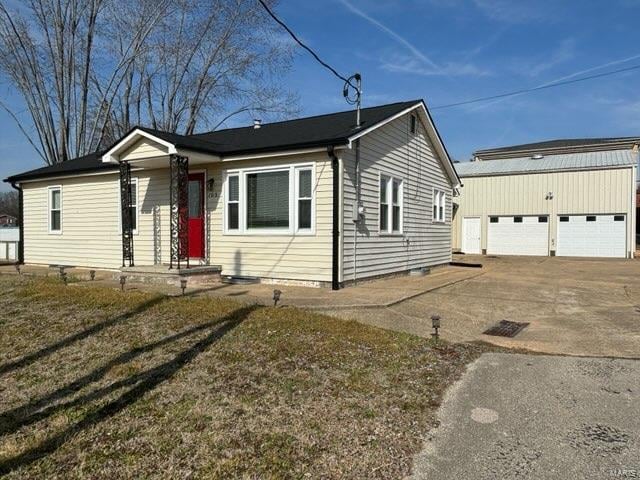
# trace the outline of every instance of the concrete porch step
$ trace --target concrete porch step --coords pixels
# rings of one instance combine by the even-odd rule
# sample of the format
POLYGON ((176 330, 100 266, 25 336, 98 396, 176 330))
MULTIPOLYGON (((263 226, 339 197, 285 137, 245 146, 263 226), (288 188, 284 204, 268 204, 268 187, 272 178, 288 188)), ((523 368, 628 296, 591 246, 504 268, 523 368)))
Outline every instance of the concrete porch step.
POLYGON ((181 280, 187 280, 188 286, 201 285, 207 285, 220 283, 221 277, 221 265, 199 265, 188 268, 170 269, 168 265, 152 265, 148 266, 122 267, 119 272, 114 272, 113 276, 114 280, 119 280, 122 275, 126 276, 127 282, 132 282, 152 284, 180 286, 181 280))

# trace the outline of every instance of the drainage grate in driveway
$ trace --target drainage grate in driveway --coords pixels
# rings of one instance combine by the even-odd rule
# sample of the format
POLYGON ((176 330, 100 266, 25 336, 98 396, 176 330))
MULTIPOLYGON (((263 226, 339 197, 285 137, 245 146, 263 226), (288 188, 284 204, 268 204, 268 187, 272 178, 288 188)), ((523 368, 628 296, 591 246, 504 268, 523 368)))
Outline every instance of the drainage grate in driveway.
POLYGON ((503 319, 502 321, 483 332, 483 334, 494 336, 514 337, 530 324, 529 323, 508 321, 503 319))

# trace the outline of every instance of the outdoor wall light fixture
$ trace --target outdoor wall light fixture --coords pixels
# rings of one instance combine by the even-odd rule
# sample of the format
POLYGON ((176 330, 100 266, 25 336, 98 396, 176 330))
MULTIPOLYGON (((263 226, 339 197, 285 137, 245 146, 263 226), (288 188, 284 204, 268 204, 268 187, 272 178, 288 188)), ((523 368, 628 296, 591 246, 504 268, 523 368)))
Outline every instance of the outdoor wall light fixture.
POLYGON ((120 276, 120 281, 121 291, 124 291, 125 284, 126 282, 126 278, 128 278, 124 275, 120 276))
POLYGON ((187 280, 185 279, 181 279, 180 281, 180 285, 182 292, 183 297, 185 294, 185 290, 187 286, 187 280))
POLYGON ((215 181, 215 179, 213 178, 209 178, 207 181, 207 190, 210 192, 212 192, 214 187, 215 181))
POLYGON ((439 337, 439 329, 441 325, 441 317, 437 315, 433 315, 431 318, 432 323, 432 327, 434 331, 435 332, 430 335, 437 341, 439 337))
POLYGON ((276 307, 280 299, 282 293, 280 290, 276 289, 273 292, 274 307, 275 305, 276 307))
POLYGON ((93 281, 95 280, 95 274, 96 274, 95 270, 90 270, 89 275, 90 273, 90 280, 93 281))

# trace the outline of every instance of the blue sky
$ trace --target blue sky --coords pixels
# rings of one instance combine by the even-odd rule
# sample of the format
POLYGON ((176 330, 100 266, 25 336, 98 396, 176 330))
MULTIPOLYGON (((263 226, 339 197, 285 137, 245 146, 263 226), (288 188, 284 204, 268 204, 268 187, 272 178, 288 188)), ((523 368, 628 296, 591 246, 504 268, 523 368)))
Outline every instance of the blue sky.
MULTIPOLYGON (((424 98, 430 107, 536 86, 566 78, 578 78, 580 73, 591 74, 640 64, 637 19, 640 14, 640 0, 519 0, 328 0, 306 1, 282 0, 276 12, 324 59, 346 76, 358 70, 364 77, 364 107, 408 99, 424 98)), ((640 69, 630 72, 505 99, 446 109, 433 108, 432 113, 451 155, 457 160, 467 160, 475 149, 563 137, 614 136, 640 135, 640 69)), ((298 94, 302 115, 310 115, 348 109, 341 95, 342 83, 319 65, 304 52, 300 50, 286 79, 289 88, 298 94)), ((41 161, 7 115, 0 113, 0 176, 41 166, 41 161)), ((5 88, 0 90, 0 97, 7 99, 13 93, 5 88)))

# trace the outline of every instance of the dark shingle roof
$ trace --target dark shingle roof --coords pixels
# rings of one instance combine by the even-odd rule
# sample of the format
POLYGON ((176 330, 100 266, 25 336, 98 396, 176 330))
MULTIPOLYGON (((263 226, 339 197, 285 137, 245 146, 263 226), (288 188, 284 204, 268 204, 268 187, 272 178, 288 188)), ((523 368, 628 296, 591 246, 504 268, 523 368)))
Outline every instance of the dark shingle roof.
MULTIPOLYGON (((422 100, 415 100, 361 109, 361 128, 357 130, 355 125, 356 119, 354 110, 265 124, 256 130, 253 126, 248 127, 234 128, 187 136, 141 127, 140 129, 180 148, 223 156, 307 148, 335 146, 345 144, 350 137, 361 131, 373 126, 411 107, 422 103, 422 100)), ((100 162, 103 151, 92 154, 49 167, 45 167, 9 177, 5 181, 13 182, 57 175, 79 173, 97 170, 117 169, 117 165, 100 162)))
POLYGON ((590 138, 568 139, 560 139, 510 146, 480 150, 476 151, 473 155, 482 157, 483 154, 493 154, 548 149, 561 148, 582 147, 596 145, 605 145, 611 143, 629 142, 640 141, 640 137, 612 137, 608 138, 590 138))
POLYGON ((110 163, 103 163, 101 157, 104 152, 96 152, 90 154, 50 166, 43 167, 20 174, 9 177, 4 181, 11 182, 29 180, 51 176, 91 172, 101 170, 118 170, 118 165, 110 163))

